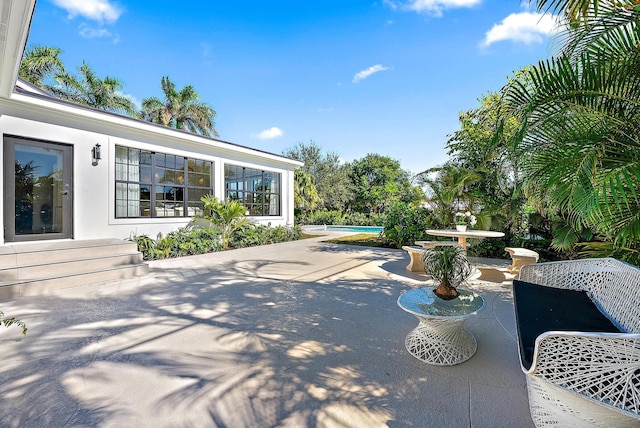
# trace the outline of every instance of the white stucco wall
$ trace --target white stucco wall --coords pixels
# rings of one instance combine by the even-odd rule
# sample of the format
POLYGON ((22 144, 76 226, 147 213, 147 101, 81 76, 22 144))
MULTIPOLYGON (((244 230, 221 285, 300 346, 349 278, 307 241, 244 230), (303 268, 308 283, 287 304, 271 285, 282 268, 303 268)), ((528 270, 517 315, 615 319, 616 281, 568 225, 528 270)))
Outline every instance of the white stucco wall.
MULTIPOLYGON (((193 136, 130 120, 124 120, 108 114, 104 119, 94 111, 79 110, 79 115, 66 105, 57 108, 39 100, 33 105, 0 99, 0 134, 8 135, 73 146, 73 239, 91 239, 112 237, 125 239, 134 234, 145 234, 154 237, 160 232, 164 234, 189 223, 190 218, 135 218, 129 219, 115 218, 115 147, 118 145, 207 160, 214 162, 214 194, 221 199, 224 195, 224 167, 225 163, 281 173, 281 216, 251 217, 258 223, 275 225, 292 225, 294 220, 293 207, 293 171, 299 164, 276 155, 268 154, 246 148, 193 136), (101 144, 102 158, 97 165, 92 165, 92 149, 96 144, 101 144)), ((4 206, 0 206, 0 212, 4 218, 4 206)), ((0 179, 5 177, 2 171, 0 179)))

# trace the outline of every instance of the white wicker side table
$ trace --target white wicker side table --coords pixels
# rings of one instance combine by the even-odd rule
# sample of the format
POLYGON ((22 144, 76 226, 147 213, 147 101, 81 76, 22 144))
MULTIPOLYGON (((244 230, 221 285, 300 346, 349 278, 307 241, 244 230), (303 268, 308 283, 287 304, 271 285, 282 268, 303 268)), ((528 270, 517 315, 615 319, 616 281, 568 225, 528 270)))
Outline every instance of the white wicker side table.
POLYGON ((405 340, 405 346, 409 353, 421 361, 435 365, 453 365, 461 363, 472 357, 476 353, 477 345, 475 337, 464 328, 464 321, 482 311, 485 307, 485 301, 483 297, 469 290, 458 288, 460 294, 458 298, 448 301, 439 298, 433 293, 434 287, 429 286, 410 290, 401 294, 397 302, 402 309, 416 316, 419 320, 418 326, 408 334, 405 340))

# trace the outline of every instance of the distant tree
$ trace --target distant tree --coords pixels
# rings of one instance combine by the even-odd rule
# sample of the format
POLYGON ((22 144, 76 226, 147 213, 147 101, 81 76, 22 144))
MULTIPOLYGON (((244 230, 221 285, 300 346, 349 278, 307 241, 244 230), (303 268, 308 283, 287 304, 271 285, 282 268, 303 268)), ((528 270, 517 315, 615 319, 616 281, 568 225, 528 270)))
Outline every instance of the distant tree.
POLYGON ((370 212, 381 213, 387 207, 398 201, 408 203, 417 204, 424 198, 424 194, 419 187, 412 184, 409 172, 402 170, 399 162, 389 157, 377 154, 368 154, 364 158, 352 161, 350 176, 354 186, 353 210, 363 212, 370 212))
POLYGON ((199 96, 192 85, 188 85, 178 91, 175 85, 167 75, 160 80, 164 98, 151 97, 143 99, 142 106, 141 118, 148 121, 206 136, 218 137, 218 133, 215 129, 214 120, 216 113, 213 108, 199 100, 199 96))
POLYGON ((53 79, 56 75, 65 73, 65 68, 59 57, 62 52, 61 48, 36 45, 25 50, 19 69, 19 76, 29 82, 44 89, 47 81, 53 79))
POLYGON ((321 147, 311 140, 308 144, 300 142, 295 146, 283 151, 283 155, 306 163, 301 169, 309 174, 317 190, 318 195, 321 200, 318 205, 318 209, 334 210, 342 211, 346 209, 352 197, 351 181, 349 175, 349 166, 344 164, 337 153, 331 152, 323 154, 321 147))
POLYGON ((124 85, 119 79, 107 76, 103 79, 99 78, 85 61, 79 69, 80 74, 78 76, 67 73, 57 74, 55 77, 56 85, 46 85, 46 89, 53 95, 59 98, 71 101, 83 105, 107 111, 134 116, 137 114, 135 106, 132 100, 121 92, 124 85))
POLYGON ((525 198, 522 191, 521 180, 520 156, 516 153, 514 142, 519 124, 518 119, 512 115, 501 120, 502 100, 499 94, 490 92, 478 99, 479 107, 459 113, 460 129, 452 134, 446 144, 448 154, 453 158, 442 170, 445 179, 438 178, 441 183, 427 182, 428 186, 453 183, 454 188, 450 189, 460 197, 464 196, 462 202, 466 209, 482 212, 484 226, 493 227, 508 228, 517 233, 526 227, 525 198))

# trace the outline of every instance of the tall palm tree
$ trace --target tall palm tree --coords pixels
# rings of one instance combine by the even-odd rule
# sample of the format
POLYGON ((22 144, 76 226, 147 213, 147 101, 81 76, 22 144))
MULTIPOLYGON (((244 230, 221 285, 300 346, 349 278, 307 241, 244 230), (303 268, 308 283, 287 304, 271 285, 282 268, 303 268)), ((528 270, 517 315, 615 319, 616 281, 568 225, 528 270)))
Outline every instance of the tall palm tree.
POLYGON ((53 85, 47 85, 47 90, 55 96, 69 101, 107 111, 135 116, 137 115, 137 111, 132 100, 121 92, 124 85, 119 79, 107 76, 103 79, 99 78, 89 65, 84 62, 80 68, 79 66, 80 75, 77 76, 66 73, 58 74, 55 79, 57 84, 53 85))
POLYGON ((295 170, 294 175, 294 205, 296 214, 307 214, 311 211, 315 210, 323 202, 319 194, 311 176, 309 173, 300 168, 295 170))
POLYGON ((37 86, 44 88, 47 80, 56 76, 56 75, 65 73, 65 69, 63 64, 59 57, 63 51, 60 48, 36 45, 28 48, 24 54, 19 69, 19 76, 29 82, 37 86))
POLYGON ((153 97, 145 98, 142 102, 141 118, 148 121, 207 136, 218 136, 214 122, 216 112, 209 106, 199 100, 199 96, 191 84, 178 91, 175 85, 167 75, 161 79, 161 83, 164 99, 153 97))
POLYGON ((639 261, 637 248, 640 243, 640 170, 640 44, 640 13, 634 0, 601 1, 595 0, 540 0, 539 7, 551 7, 556 11, 563 11, 570 21, 559 37, 557 55, 527 70, 503 89, 505 113, 518 115, 521 124, 519 150, 522 161, 525 191, 538 208, 549 213, 560 213, 576 230, 591 229, 604 241, 610 242, 616 251, 626 251, 626 255, 639 261))
POLYGON ((456 211, 474 211, 478 208, 475 196, 471 189, 473 185, 481 180, 483 172, 482 168, 468 169, 449 161, 443 165, 431 168, 420 173, 416 176, 422 185, 429 188, 428 200, 432 204, 433 220, 438 223, 438 227, 447 227, 454 223, 454 216, 456 211))

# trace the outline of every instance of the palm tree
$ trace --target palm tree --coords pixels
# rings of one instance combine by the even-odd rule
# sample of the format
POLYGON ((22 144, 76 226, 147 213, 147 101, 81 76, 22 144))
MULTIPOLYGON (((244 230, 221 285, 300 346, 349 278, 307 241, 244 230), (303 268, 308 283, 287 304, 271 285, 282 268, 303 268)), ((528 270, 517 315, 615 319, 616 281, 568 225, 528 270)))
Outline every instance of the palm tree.
POLYGON ((29 82, 37 86, 44 88, 48 79, 56 76, 56 75, 65 73, 65 69, 63 64, 59 57, 62 52, 60 48, 36 45, 29 48, 24 53, 19 69, 19 76, 29 82))
POLYGON ((166 76, 161 78, 161 85, 164 96, 163 100, 155 97, 145 98, 142 102, 141 118, 148 121, 207 136, 218 136, 214 122, 216 112, 208 105, 199 101, 199 96, 192 85, 188 85, 180 90, 176 90, 175 84, 166 76))
POLYGON ((294 202, 295 210, 297 215, 305 215, 314 210, 323 202, 321 197, 319 195, 311 175, 307 172, 300 168, 295 170, 294 175, 294 202))
POLYGON ((482 168, 472 169, 468 169, 449 161, 443 165, 428 169, 420 173, 416 176, 423 186, 429 187, 430 193, 428 199, 432 205, 433 219, 437 224, 438 227, 446 227, 451 226, 454 222, 454 213, 457 211, 476 211, 477 207, 474 193, 471 190, 471 186, 478 182, 482 177, 482 168))
POLYGON ((47 85, 47 90, 55 96, 67 100, 80 104, 107 111, 135 116, 138 115, 135 106, 132 100, 120 92, 124 85, 119 79, 107 76, 103 79, 99 78, 89 65, 84 62, 79 68, 80 76, 75 76, 67 73, 59 74, 55 78, 57 85, 47 85))
POLYGON ((640 11, 633 0, 610 2, 597 1, 541 0, 538 7, 552 7, 569 18, 569 23, 558 39, 559 54, 525 71, 522 77, 513 80, 503 89, 505 113, 517 115, 521 124, 518 148, 523 167, 525 192, 539 210, 548 214, 558 213, 577 231, 591 229, 603 241, 611 243, 614 251, 626 251, 628 257, 639 259, 637 249, 640 242, 640 155, 640 50, 640 11))

